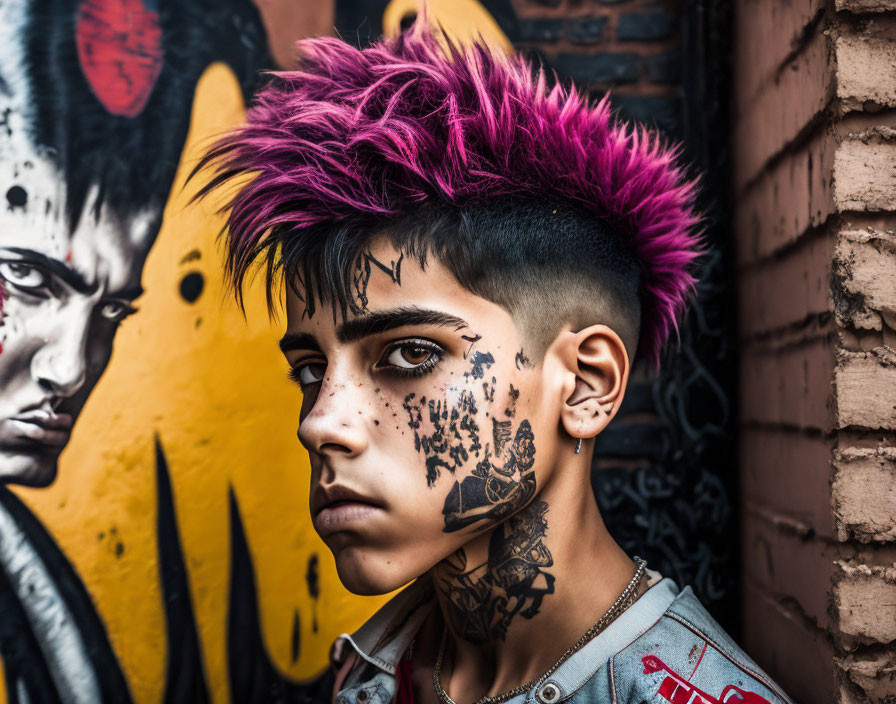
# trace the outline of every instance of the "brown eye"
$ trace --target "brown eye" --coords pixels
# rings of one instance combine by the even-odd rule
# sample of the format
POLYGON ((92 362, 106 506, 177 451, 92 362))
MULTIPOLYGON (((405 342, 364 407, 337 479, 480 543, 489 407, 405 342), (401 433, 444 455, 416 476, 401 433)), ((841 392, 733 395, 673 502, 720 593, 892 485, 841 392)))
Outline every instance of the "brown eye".
POLYGON ((291 380, 297 383, 302 387, 309 386, 317 383, 321 381, 326 371, 326 364, 320 363, 313 362, 299 365, 290 369, 288 375, 291 380))
POLYGON ((415 366, 424 362, 428 359, 431 354, 431 351, 422 347, 407 347, 401 349, 401 355, 406 362, 415 366))
POLYGON ((394 349, 387 357, 387 363, 397 367, 409 369, 414 368, 426 362, 432 356, 433 351, 427 348, 417 345, 403 345, 394 349))
POLYGON ((404 373, 421 374, 432 370, 442 358, 443 352, 442 348, 434 342, 421 340, 408 340, 394 344, 387 350, 378 366, 382 368, 390 368, 398 373, 404 373))

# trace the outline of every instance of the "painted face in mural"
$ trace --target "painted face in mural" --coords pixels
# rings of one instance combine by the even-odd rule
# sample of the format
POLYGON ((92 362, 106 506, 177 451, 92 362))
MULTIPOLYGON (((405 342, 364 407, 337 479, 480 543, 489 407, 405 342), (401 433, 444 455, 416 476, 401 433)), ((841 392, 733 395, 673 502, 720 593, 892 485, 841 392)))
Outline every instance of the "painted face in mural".
POLYGON ((120 322, 133 311, 132 302, 140 293, 141 269, 155 228, 151 218, 143 214, 124 222, 102 209, 98 218, 93 212, 94 193, 73 233, 66 223, 63 179, 50 160, 37 150, 12 126, 0 154, 0 192, 6 195, 0 211, 0 277, 5 293, 0 341, 0 481, 44 486, 54 479, 58 456, 68 442, 74 421, 110 358, 114 334, 120 322))
MULTIPOLYGON (((334 554, 340 577, 348 588, 359 593, 383 593, 403 585, 451 555, 462 573, 469 555, 458 548, 528 506, 551 469, 542 458, 556 456, 558 409, 542 399, 541 389, 550 368, 532 366, 513 318, 502 308, 465 290, 439 262, 428 262, 425 270, 385 242, 379 242, 361 257, 354 294, 368 312, 336 323, 331 309, 325 306, 307 318, 304 303, 291 293, 288 302, 288 329, 282 345, 295 377, 304 391, 299 437, 310 454, 312 470, 311 509, 315 527, 334 554)), ((514 551, 531 542, 529 554, 537 554, 543 532, 506 543, 514 551)), ((525 525, 530 533, 544 523, 534 519, 525 525)), ((494 558, 495 545, 482 548, 494 558)))

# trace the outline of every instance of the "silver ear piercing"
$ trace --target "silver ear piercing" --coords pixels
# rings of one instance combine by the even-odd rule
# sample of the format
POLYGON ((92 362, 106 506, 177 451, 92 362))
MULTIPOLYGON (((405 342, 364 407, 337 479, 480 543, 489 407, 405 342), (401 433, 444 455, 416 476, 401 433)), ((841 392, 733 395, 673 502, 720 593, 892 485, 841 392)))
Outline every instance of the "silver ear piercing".
POLYGON ((579 438, 576 446, 575 453, 575 454, 579 454, 581 450, 582 444, 582 438, 579 438))

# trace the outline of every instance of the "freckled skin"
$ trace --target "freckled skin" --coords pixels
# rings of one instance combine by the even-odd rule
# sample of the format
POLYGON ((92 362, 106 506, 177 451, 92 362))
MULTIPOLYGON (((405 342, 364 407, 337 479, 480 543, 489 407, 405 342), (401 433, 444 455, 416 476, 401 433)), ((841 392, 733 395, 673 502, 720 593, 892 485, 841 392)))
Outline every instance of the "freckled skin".
MULTIPOLYGON (((298 436, 310 455, 312 494, 316 487, 347 486, 381 507, 363 520, 322 536, 334 556, 341 581, 354 593, 377 594, 397 589, 450 557, 457 563, 464 545, 517 513, 533 500, 542 474, 553 470, 539 460, 556 454, 556 416, 540 402, 543 370, 517 364, 517 353, 525 344, 513 319, 504 309, 463 289, 439 262, 430 259, 425 270, 383 241, 371 246, 371 259, 386 264, 385 268, 373 264, 364 282, 365 311, 373 313, 409 306, 445 313, 465 321, 465 327, 414 324, 355 341, 339 342, 332 309, 321 303, 309 318, 305 303, 287 289, 287 333, 312 335, 321 350, 298 349, 285 352, 291 367, 313 369, 320 378, 305 386, 298 436), (390 346, 415 339, 439 346, 439 360, 426 374, 401 376, 385 361, 405 362, 390 346), (502 443, 495 442, 492 417, 511 424, 502 443), (397 424, 380 423, 385 416, 397 418, 397 424), (401 264, 399 284, 394 274, 398 260, 401 264)), ((521 606, 510 617, 521 611, 537 612, 537 607, 520 592, 521 606)), ((474 568, 486 556, 464 554, 465 563, 474 568)), ((547 593, 546 578, 538 580, 543 593, 547 593)))

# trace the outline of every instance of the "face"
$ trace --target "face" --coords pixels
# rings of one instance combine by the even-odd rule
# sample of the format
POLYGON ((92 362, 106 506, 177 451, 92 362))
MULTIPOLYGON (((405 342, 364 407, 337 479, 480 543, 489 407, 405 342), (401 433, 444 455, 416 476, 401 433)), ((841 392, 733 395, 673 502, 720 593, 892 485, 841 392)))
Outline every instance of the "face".
POLYGON ((72 234, 66 224, 63 177, 48 158, 26 140, 21 114, 10 108, 0 148, 0 194, 5 194, 5 202, 0 203, 0 282, 5 293, 0 343, 0 481, 42 486, 53 480, 59 454, 68 442, 72 426, 85 401, 109 360, 114 334, 122 320, 133 312, 132 301, 139 295, 142 266, 154 231, 152 218, 144 214, 125 221, 102 211, 98 219, 91 214, 93 196, 89 198, 78 228, 72 234))
POLYGON ((353 295, 362 312, 334 321, 332 308, 320 305, 309 319, 304 303, 290 291, 287 298, 288 328, 281 345, 303 395, 298 437, 309 452, 312 470, 310 503, 314 526, 334 554, 340 578, 349 590, 363 594, 384 593, 406 584, 530 503, 550 470, 546 459, 556 455, 557 411, 542 399, 545 368, 533 366, 515 322, 504 309, 463 289, 442 265, 431 258, 425 270, 384 241, 378 241, 359 260, 353 295))

